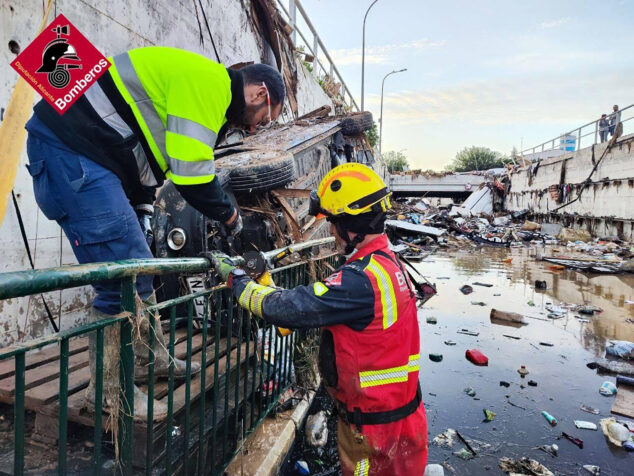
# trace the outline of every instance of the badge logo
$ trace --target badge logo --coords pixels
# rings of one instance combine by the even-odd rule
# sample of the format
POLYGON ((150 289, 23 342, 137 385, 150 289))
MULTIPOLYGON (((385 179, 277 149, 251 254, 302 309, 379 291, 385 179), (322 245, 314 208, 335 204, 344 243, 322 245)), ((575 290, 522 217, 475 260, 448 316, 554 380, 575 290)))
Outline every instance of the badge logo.
POLYGON ((341 286, 342 282, 342 271, 340 271, 333 274, 323 281, 328 286, 341 286))
POLYGON ((11 65, 39 94, 62 115, 111 65, 107 60, 77 29, 67 18, 60 14, 16 58, 11 65))

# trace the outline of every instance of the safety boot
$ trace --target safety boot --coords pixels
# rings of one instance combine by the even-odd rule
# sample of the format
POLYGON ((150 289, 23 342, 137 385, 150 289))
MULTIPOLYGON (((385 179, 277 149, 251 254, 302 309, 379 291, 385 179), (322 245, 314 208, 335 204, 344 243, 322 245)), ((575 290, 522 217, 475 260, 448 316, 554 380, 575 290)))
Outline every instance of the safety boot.
MULTIPOLYGON (((120 380, 119 376, 120 346, 120 328, 119 324, 104 327, 103 366, 102 409, 109 413, 116 411, 119 404, 120 380)), ((97 357, 96 333, 92 332, 89 337, 89 354, 90 382, 85 392, 86 400, 94 406, 95 398, 95 389, 97 357)), ((142 421, 147 421, 147 413, 148 397, 135 384, 134 389, 134 409, 135 419, 142 421)), ((167 418, 167 405, 154 399, 153 414, 154 421, 159 421, 167 418)), ((89 313, 89 322, 95 322, 114 317, 99 311, 93 307, 89 313)))
MULTIPOLYGON (((149 360, 148 356, 149 346, 149 319, 154 319, 155 340, 154 345, 154 378, 165 378, 169 377, 169 367, 170 359, 166 340, 162 328, 159 313, 142 312, 143 316, 139 326, 139 330, 134 341, 135 367, 135 381, 141 383, 146 383, 149 379, 149 360)), ((186 379, 186 361, 174 357, 174 379, 186 379)), ((201 368, 199 363, 191 361, 191 377, 200 372, 201 368)), ((156 298, 153 293, 143 304, 149 306, 156 304, 156 298)))

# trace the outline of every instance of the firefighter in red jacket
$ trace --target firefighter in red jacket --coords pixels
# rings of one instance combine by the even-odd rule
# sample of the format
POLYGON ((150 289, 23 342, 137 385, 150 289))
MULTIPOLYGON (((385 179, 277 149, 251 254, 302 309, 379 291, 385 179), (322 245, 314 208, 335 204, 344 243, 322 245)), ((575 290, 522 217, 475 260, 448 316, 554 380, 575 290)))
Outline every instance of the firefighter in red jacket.
POLYGON ((229 257, 217 255, 214 264, 221 277, 227 281, 240 305, 270 323, 285 328, 322 328, 319 362, 322 378, 338 409, 338 447, 343 475, 423 475, 427 458, 427 424, 418 380, 420 351, 415 292, 398 258, 390 250, 384 226, 390 195, 383 181, 372 169, 358 163, 347 163, 330 171, 311 195, 311 215, 324 215, 331 224, 330 230, 348 257, 346 263, 323 281, 286 290, 261 285, 249 278, 243 270, 234 267, 229 257))

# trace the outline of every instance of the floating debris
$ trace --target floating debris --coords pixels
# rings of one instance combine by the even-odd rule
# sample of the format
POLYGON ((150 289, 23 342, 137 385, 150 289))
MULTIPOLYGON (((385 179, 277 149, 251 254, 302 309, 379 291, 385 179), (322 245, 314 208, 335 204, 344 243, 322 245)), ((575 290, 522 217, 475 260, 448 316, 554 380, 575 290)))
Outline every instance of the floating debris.
POLYGON ((481 306, 485 306, 488 305, 484 302, 480 301, 472 301, 471 304, 474 305, 481 306))
POLYGON ((437 324, 437 318, 432 316, 426 318, 426 322, 429 324, 437 324))
POLYGON ((448 340, 444 341, 444 344, 449 346, 453 346, 456 345, 456 342, 451 340, 448 340))
POLYGON ((555 458, 558 454, 558 445, 554 444, 550 445, 543 445, 536 448, 540 450, 541 450, 549 454, 555 458))
POLYGON ((438 353, 430 353, 429 355, 429 359, 434 362, 441 362, 443 359, 443 355, 438 353))
POLYGON ((488 422, 493 421, 496 415, 497 414, 492 411, 487 409, 483 409, 483 410, 485 417, 484 422, 488 422))
POLYGON ((554 344, 547 342, 540 342, 539 344, 543 346, 552 347, 554 346, 554 344))
POLYGON ((473 288, 471 286, 467 285, 463 285, 460 289, 460 290, 463 294, 467 295, 473 292, 473 288))
POLYGON ((521 365, 519 369, 517 371, 522 377, 522 378, 529 374, 529 371, 527 370, 525 365, 521 365))
POLYGON ((557 424, 557 419, 550 414, 546 411, 542 411, 541 413, 551 426, 556 426, 557 424))
POLYGON ((547 289, 547 285, 546 281, 535 280, 535 288, 538 289, 547 289))
POLYGON ((475 457, 476 456, 465 448, 461 448, 459 451, 452 453, 456 456, 464 460, 469 460, 475 457))
POLYGON ((476 395, 476 391, 471 387, 468 387, 464 389, 464 394, 465 392, 468 396, 473 397, 476 395))
POLYGON ((624 359, 634 359, 634 342, 614 340, 610 340, 605 350, 607 355, 612 355, 624 359))
POLYGON ((599 390, 600 394, 606 396, 612 396, 616 394, 617 392, 617 388, 612 382, 606 381, 601 386, 599 390))
POLYGON ((307 417, 306 422, 305 434, 307 442, 314 447, 323 447, 327 442, 328 437, 327 418, 326 414, 323 410, 307 417))
POLYGON ((517 313, 511 312, 507 312, 494 309, 491 309, 490 315, 490 319, 492 323, 499 323, 495 321, 506 321, 519 324, 524 325, 528 324, 522 315, 517 313))
POLYGON ((625 425, 618 423, 615 418, 611 417, 609 418, 605 418, 600 420, 600 425, 603 432, 606 437, 608 437, 609 441, 615 445, 621 447, 623 443, 630 439, 630 433, 628 429, 625 425))
POLYGON ((499 467, 505 472, 515 474, 527 474, 535 476, 554 476, 554 474, 543 465, 537 461, 526 457, 521 458, 516 460, 508 457, 504 457, 499 460, 499 467))
POLYGON ((465 357, 471 362, 476 365, 483 366, 488 366, 488 357, 481 352, 477 349, 468 349, 465 353, 465 357))
POLYGON ((477 332, 471 331, 467 329, 461 329, 457 331, 457 333, 472 336, 479 336, 479 333, 477 332))
POLYGON ((576 428, 580 429, 593 430, 597 431, 597 425, 594 423, 586 421, 578 420, 574 420, 574 425, 575 423, 576 428))
POLYGON ((433 443, 438 446, 452 448, 455 442, 455 438, 457 437, 457 431, 451 428, 448 428, 442 433, 433 438, 433 443))
POLYGON ((506 381, 500 381, 499 384, 500 386, 507 387, 507 389, 510 385, 510 383, 506 381))
POLYGON ((533 380, 529 380, 528 383, 528 385, 534 387, 538 386, 537 382, 533 380))
POLYGON ((599 410, 589 406, 585 405, 581 405, 580 408, 582 410, 589 413, 597 415, 600 413, 599 410))
POLYGON ((595 465, 583 465, 583 468, 591 474, 595 476, 599 476, 600 474, 600 467, 595 465))
POLYGON ((471 284, 484 287, 489 287, 487 288, 493 287, 493 284, 486 283, 480 282, 475 282, 471 284))
POLYGON ((566 439, 570 441, 581 449, 583 449, 584 444, 582 440, 578 438, 574 437, 570 435, 565 432, 562 432, 561 436, 566 439))
POLYGON ((297 460, 295 464, 294 468, 297 472, 299 474, 303 476, 309 475, 310 471, 307 463, 303 460, 297 460))

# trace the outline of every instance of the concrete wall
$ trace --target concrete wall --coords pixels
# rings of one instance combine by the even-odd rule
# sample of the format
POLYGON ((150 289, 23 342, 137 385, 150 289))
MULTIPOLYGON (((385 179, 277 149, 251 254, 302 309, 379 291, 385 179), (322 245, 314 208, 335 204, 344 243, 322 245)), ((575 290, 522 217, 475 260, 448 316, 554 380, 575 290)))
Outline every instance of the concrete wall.
MULTIPOLYGON (((204 41, 201 45, 194 2, 181 0, 110 0, 104 3, 93 0, 57 0, 57 14, 62 13, 103 53, 108 56, 136 47, 155 45, 172 46, 191 50, 216 59, 201 13, 198 7, 204 41)), ((247 61, 266 62, 270 49, 252 24, 253 13, 250 0, 203 0, 203 4, 222 64, 231 65, 247 61)), ((75 258, 60 228, 41 214, 34 200, 31 179, 24 165, 28 159, 23 151, 14 189, 23 218, 36 269, 76 263, 75 258)), ((6 108, 18 75, 8 65, 15 58, 7 46, 9 40, 15 40, 23 49, 32 41, 43 15, 42 0, 0 0, 0 30, 2 38, 0 53, 0 107, 6 108)), ((22 339, 40 336, 52 332, 40 296, 0 301, 0 347, 22 339)), ((15 208, 10 204, 0 228, 0 245, 3 255, 0 265, 0 272, 28 269, 30 267, 20 233, 15 208)), ((61 320, 62 329, 71 327, 84 320, 86 307, 92 300, 90 287, 48 293, 45 298, 56 320, 61 320)), ((297 61, 298 73, 297 102, 300 115, 326 104, 334 108, 332 102, 323 91, 314 77, 297 61)), ((52 10, 49 22, 55 17, 52 10)))
MULTIPOLYGON (((629 240, 634 239, 634 152, 632 145, 634 135, 628 135, 621 138, 606 155, 591 178, 592 183, 583 191, 579 200, 553 213, 553 210, 564 203, 557 203, 552 199, 548 190, 549 186, 562 183, 573 185, 567 201, 570 201, 576 197, 581 184, 588 178, 594 166, 592 147, 569 153, 561 157, 550 158, 542 161, 536 173, 531 178, 528 167, 511 174, 511 188, 505 202, 506 208, 511 211, 529 209, 531 215, 541 221, 560 222, 567 226, 587 229, 595 236, 617 236, 629 240)), ((594 157, 597 162, 607 147, 607 143, 594 145, 594 157)), ((537 164, 532 164, 533 171, 537 164)))

